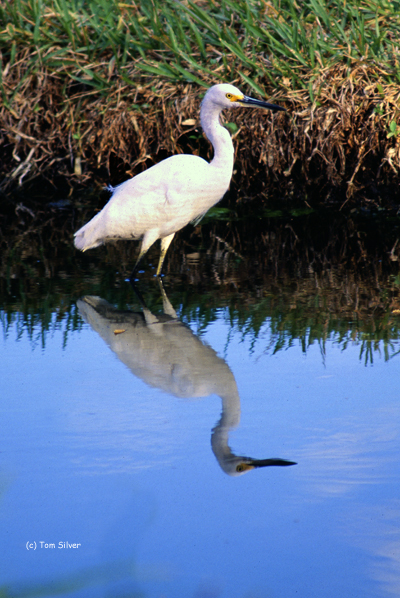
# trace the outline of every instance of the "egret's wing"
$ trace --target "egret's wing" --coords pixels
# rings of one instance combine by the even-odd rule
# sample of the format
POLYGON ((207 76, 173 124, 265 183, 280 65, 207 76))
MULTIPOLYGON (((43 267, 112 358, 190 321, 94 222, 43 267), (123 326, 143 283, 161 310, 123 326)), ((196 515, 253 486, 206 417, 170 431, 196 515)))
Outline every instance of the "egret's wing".
POLYGON ((160 211, 166 200, 167 189, 162 174, 161 163, 119 185, 115 188, 112 196, 104 209, 108 222, 108 235, 123 238, 136 238, 141 236, 147 231, 157 225, 160 218, 160 211))
POLYGON ((138 238, 145 235, 156 238, 162 238, 175 232, 193 220, 203 216, 211 206, 221 199, 227 188, 226 184, 205 160, 196 156, 186 155, 178 155, 165 160, 116 187, 110 200, 104 209, 104 219, 107 223, 108 238, 138 238))

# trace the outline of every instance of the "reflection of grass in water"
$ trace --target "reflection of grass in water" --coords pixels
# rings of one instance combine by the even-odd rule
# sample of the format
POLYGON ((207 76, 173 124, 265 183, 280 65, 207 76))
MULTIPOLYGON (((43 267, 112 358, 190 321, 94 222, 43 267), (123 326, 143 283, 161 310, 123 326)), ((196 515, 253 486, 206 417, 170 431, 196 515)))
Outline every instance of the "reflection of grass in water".
MULTIPOLYGON (((350 345, 360 346, 360 359, 372 364, 375 355, 381 355, 386 361, 398 353, 398 342, 400 338, 400 317, 395 306, 399 305, 400 299, 399 287, 389 279, 381 281, 382 291, 377 290, 369 281, 350 280, 334 287, 328 277, 321 276, 316 281, 315 277, 298 280, 295 291, 290 280, 275 287, 274 292, 267 288, 248 289, 245 293, 217 287, 210 281, 204 285, 201 294, 182 286, 175 288, 171 285, 169 298, 182 320, 192 326, 201 335, 210 324, 221 318, 228 323, 232 332, 237 331, 254 346, 263 346, 265 353, 273 354, 298 344, 305 354, 311 345, 318 344, 324 357, 326 342, 332 341, 345 350, 350 345), (357 295, 363 295, 367 298, 361 302, 357 295)), ((92 282, 84 286, 69 279, 68 283, 58 281, 53 295, 50 284, 41 299, 36 296, 30 298, 29 292, 5 307, 0 313, 4 334, 8 336, 15 325, 17 339, 26 333, 33 346, 45 346, 47 337, 57 331, 62 331, 63 345, 67 345, 70 333, 81 330, 83 323, 73 300, 83 294, 94 294, 106 298, 120 309, 141 310, 138 302, 129 284, 125 283, 118 290, 114 285, 102 294, 103 285, 92 282), (63 283, 67 287, 63 293, 63 283)), ((149 308, 156 314, 163 310, 158 287, 153 280, 140 286, 149 308)))
POLYGON ((311 304, 308 313, 298 313, 296 309, 284 314, 280 314, 270 319, 270 327, 266 351, 272 353, 284 350, 299 342, 302 350, 305 354, 311 345, 317 344, 324 359, 327 341, 338 345, 343 352, 350 346, 360 346, 360 360, 372 364, 375 356, 383 357, 386 361, 399 354, 400 327, 399 329, 400 319, 392 315, 390 310, 377 317, 366 314, 361 318, 355 317, 350 321, 345 315, 342 319, 339 314, 330 313, 329 304, 322 310, 311 310, 311 304))
POLYGON ((27 334, 33 348, 37 346, 45 348, 47 335, 53 336, 56 331, 62 331, 63 339, 63 347, 66 347, 68 340, 70 334, 74 331, 80 330, 83 324, 75 305, 71 304, 66 310, 61 310, 55 306, 51 307, 48 305, 43 309, 38 312, 31 308, 27 312, 0 310, 0 320, 3 328, 3 332, 6 337, 10 335, 11 329, 15 327, 16 340, 21 339, 24 334, 27 334))
POLYGON ((275 297, 262 300, 254 306, 238 305, 238 301, 223 310, 217 308, 211 309, 209 305, 203 310, 197 305, 189 314, 184 312, 184 319, 189 322, 198 326, 201 331, 205 330, 210 323, 219 317, 229 323, 231 332, 238 331, 242 338, 249 341, 251 350, 262 351, 266 354, 274 354, 297 345, 304 354, 311 346, 317 344, 324 359, 328 342, 336 344, 344 351, 350 346, 360 346, 360 359, 366 363, 373 363, 374 357, 383 357, 386 361, 396 356, 400 351, 400 317, 393 314, 391 308, 386 304, 387 311, 375 316, 365 311, 358 317, 354 312, 353 317, 348 312, 340 314, 332 312, 333 302, 329 302, 329 296, 337 294, 337 289, 325 289, 327 301, 324 307, 315 308, 315 297, 307 295, 307 305, 301 305, 302 298, 290 293, 290 289, 286 289, 286 297, 279 306, 274 306, 275 297))
MULTIPOLYGON (((230 326, 253 344, 262 342, 267 352, 281 351, 299 341, 303 352, 317 342, 323 356, 327 340, 336 342, 345 350, 352 342, 360 346, 360 359, 370 363, 379 352, 386 360, 397 354, 396 344, 399 339, 400 287, 397 265, 399 257, 398 224, 392 220, 381 222, 375 218, 359 222, 347 216, 334 225, 329 214, 325 221, 317 214, 286 218, 281 215, 265 220, 251 215, 247 218, 225 221, 229 211, 218 211, 221 221, 207 221, 195 228, 188 227, 178 235, 167 261, 165 283, 168 296, 182 320, 187 322, 200 334, 213 322, 222 317, 230 326), (187 255, 200 249, 202 258, 188 265, 187 255), (270 328, 264 339, 266 322, 270 328)), ((3 257, 0 273, 1 322, 6 335, 14 325, 18 335, 27 334, 33 345, 45 345, 47 336, 55 331, 62 331, 64 346, 72 332, 83 326, 74 303, 82 295, 98 295, 119 308, 140 310, 140 306, 129 284, 125 282, 137 250, 136 243, 129 242, 112 245, 82 255, 72 247, 73 224, 64 219, 60 228, 44 224, 23 233, 2 239, 3 257)), ((157 314, 162 310, 162 301, 150 262, 159 250, 155 246, 140 276, 140 289, 152 311, 157 314)))

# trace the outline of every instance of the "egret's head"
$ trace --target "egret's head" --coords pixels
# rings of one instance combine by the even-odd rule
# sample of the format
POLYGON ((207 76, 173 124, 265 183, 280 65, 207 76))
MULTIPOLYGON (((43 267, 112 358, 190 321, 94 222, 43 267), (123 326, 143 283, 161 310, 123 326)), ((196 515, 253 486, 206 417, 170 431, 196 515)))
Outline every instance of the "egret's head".
POLYGON ((237 88, 235 86, 228 84, 218 84, 210 88, 207 92, 203 101, 204 102, 209 101, 223 108, 248 107, 263 107, 274 111, 281 110, 286 110, 279 106, 272 104, 246 96, 237 88))
POLYGON ((229 475, 235 477, 242 475, 254 469, 271 466, 287 466, 296 465, 295 462, 278 458, 272 458, 259 460, 241 456, 232 455, 222 460, 219 460, 221 468, 229 475))

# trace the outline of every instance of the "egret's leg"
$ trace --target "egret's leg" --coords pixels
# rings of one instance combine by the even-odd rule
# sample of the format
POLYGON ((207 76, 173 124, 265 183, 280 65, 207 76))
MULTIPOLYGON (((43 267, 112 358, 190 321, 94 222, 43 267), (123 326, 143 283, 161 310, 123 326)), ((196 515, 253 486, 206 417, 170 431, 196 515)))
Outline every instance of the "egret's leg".
POLYGON ((130 278, 131 281, 135 281, 134 280, 138 267, 139 263, 142 257, 144 256, 147 251, 147 249, 145 250, 143 250, 143 246, 140 251, 139 255, 137 259, 134 267, 131 273, 130 278))
POLYGON ((178 319, 176 312, 173 307, 168 298, 166 292, 164 288, 163 283, 161 278, 157 278, 163 302, 163 310, 164 314, 168 315, 172 318, 174 319, 178 319))
POLYGON ((141 245, 140 251, 134 267, 130 276, 130 280, 133 281, 135 277, 138 267, 140 261, 154 242, 158 239, 158 235, 156 231, 150 230, 144 236, 141 245))
POLYGON ((161 250, 159 262, 156 274, 158 276, 160 276, 165 256, 169 246, 170 245, 175 234, 176 233, 172 233, 172 234, 168 236, 163 238, 161 241, 161 250))
POLYGON ((147 306, 143 297, 135 281, 131 278, 129 280, 133 290, 142 308, 147 308, 147 306))

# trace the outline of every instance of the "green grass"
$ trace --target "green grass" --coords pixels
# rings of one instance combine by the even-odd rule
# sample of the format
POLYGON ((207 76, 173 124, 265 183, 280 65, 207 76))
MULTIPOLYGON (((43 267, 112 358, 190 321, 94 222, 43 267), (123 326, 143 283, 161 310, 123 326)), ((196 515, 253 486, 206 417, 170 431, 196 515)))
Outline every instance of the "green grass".
MULTIPOLYGON (((140 2, 108 0, 1 0, 0 5, 0 47, 2 54, 3 69, 20 59, 23 52, 33 72, 44 68, 62 78, 74 80, 104 94, 108 92, 112 76, 118 76, 129 86, 138 84, 137 78, 132 78, 132 63, 137 75, 208 85, 210 81, 239 79, 257 93, 264 93, 265 86, 284 86, 293 90, 307 89, 313 101, 312 75, 314 71, 363 60, 379 64, 381 74, 386 81, 400 83, 400 68, 397 57, 400 34, 400 2, 395 0, 352 0, 345 2, 322 0, 280 0, 260 1, 242 0, 206 1, 144 0, 140 2)), ((3 98, 12 104, 12 97, 6 97, 3 87, 3 98)))
POLYGON ((286 107, 288 111, 271 120, 235 115, 236 140, 248 148, 240 157, 240 176, 247 181, 254 165, 270 180, 288 181, 293 177, 302 177, 300 184, 313 182, 328 197, 332 187, 341 187, 343 205, 361 190, 367 203, 371 197, 380 205, 375 182, 397 185, 400 171, 400 68, 398 46, 400 35, 400 0, 347 0, 343 2, 327 0, 143 0, 139 2, 110 0, 0 0, 0 170, 3 174, 0 186, 3 191, 44 176, 54 185, 54 177, 62 176, 72 184, 89 181, 99 167, 118 171, 118 177, 135 174, 149 155, 153 160, 160 149, 167 153, 200 152, 201 133, 192 144, 192 135, 184 123, 198 114, 199 91, 218 82, 231 82, 242 88, 244 92, 267 98, 286 107), (258 141, 269 137, 268 146, 258 141), (259 127, 256 135, 250 127, 259 127))

